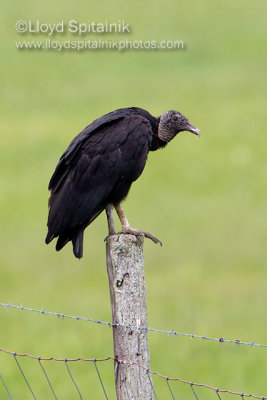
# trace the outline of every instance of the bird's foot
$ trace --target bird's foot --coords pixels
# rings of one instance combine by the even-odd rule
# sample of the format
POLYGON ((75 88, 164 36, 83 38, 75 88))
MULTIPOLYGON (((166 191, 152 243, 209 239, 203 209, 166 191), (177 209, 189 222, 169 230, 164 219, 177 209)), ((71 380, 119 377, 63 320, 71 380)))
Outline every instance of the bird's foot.
POLYGON ((158 242, 162 247, 162 242, 157 238, 151 234, 147 232, 140 230, 131 228, 130 226, 126 226, 128 227, 123 227, 121 232, 118 233, 121 234, 129 234, 137 236, 140 236, 148 238, 153 241, 153 242, 157 244, 158 242))

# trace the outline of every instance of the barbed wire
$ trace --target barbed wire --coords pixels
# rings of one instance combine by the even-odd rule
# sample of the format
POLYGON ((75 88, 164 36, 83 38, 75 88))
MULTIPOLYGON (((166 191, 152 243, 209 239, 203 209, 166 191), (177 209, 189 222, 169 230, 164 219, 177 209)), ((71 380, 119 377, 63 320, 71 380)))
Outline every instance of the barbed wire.
POLYGON ((70 315, 62 313, 46 311, 42 308, 43 309, 35 309, 28 307, 13 305, 8 303, 4 303, 0 302, 0 306, 7 308, 11 308, 16 309, 20 311, 29 311, 39 313, 45 315, 56 316, 63 319, 64 318, 73 319, 79 321, 93 322, 94 323, 111 327, 121 327, 127 329, 139 331, 143 331, 160 333, 169 335, 180 336, 188 337, 192 339, 198 339, 205 340, 214 341, 222 343, 230 343, 240 345, 245 345, 253 347, 259 347, 266 348, 267 346, 266 344, 261 344, 253 342, 255 341, 248 342, 237 339, 229 339, 222 337, 218 338, 202 335, 193 334, 180 332, 173 330, 154 329, 149 327, 114 323, 100 320, 96 320, 96 319, 70 315))
MULTIPOLYGON (((82 395, 67 363, 71 362, 82 361, 94 363, 100 383, 107 400, 108 398, 103 382, 96 364, 98 362, 103 362, 111 360, 115 361, 124 368, 123 366, 136 366, 147 373, 156 399, 157 398, 155 388, 150 376, 153 375, 165 380, 173 399, 175 400, 174 394, 170 386, 170 382, 179 382, 190 386, 195 397, 198 400, 198 397, 195 389, 198 387, 202 387, 215 392, 220 400, 220 393, 225 393, 238 396, 242 399, 247 397, 264 400, 267 400, 267 396, 260 396, 253 394, 249 394, 242 392, 233 391, 228 389, 220 389, 206 384, 189 381, 178 377, 174 377, 166 376, 156 371, 146 368, 138 363, 133 363, 115 358, 117 357, 110 356, 103 358, 86 358, 82 357, 70 358, 58 358, 53 356, 47 357, 37 356, 26 353, 19 353, 0 348, 0 352, 2 352, 13 356, 26 383, 33 397, 36 398, 19 362, 17 357, 24 357, 37 360, 39 363, 44 373, 55 398, 57 399, 55 392, 42 364, 41 361, 53 361, 64 362, 67 368, 70 378, 77 390, 81 399, 82 399, 82 395)), ((2 381, 10 396, 10 392, 1 374, 0 376, 2 381)), ((126 386, 126 392, 128 390, 126 386)))

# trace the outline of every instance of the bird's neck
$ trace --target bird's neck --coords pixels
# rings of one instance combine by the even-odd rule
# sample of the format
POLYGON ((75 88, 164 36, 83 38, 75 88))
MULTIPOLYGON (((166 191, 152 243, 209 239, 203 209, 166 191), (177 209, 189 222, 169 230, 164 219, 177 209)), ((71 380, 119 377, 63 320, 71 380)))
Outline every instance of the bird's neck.
POLYGON ((167 142, 163 141, 159 138, 157 134, 154 134, 152 140, 150 147, 150 151, 154 151, 158 149, 163 148, 167 145, 167 142))
POLYGON ((154 151, 160 148, 162 148, 166 146, 167 142, 162 141, 158 136, 158 132, 160 120, 160 118, 154 118, 154 119, 151 124, 153 133, 152 140, 149 151, 154 151))

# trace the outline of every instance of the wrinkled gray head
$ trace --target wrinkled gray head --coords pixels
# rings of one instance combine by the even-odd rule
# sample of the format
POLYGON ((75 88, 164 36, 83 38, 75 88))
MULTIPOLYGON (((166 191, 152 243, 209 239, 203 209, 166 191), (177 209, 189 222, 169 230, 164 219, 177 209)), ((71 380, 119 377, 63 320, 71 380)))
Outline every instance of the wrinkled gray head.
POLYGON ((163 142, 168 142, 174 138, 179 132, 184 131, 188 131, 200 136, 200 130, 191 125, 187 119, 187 118, 177 111, 173 110, 170 110, 161 115, 158 130, 158 136, 163 142))

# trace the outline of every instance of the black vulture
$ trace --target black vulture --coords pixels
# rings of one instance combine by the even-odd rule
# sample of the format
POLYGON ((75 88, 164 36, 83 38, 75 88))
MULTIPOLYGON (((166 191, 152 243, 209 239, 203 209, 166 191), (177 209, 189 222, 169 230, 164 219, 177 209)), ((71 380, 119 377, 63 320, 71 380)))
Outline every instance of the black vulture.
POLYGON ((72 241, 74 255, 78 258, 83 257, 83 234, 86 227, 90 224, 106 209, 108 220, 109 235, 115 234, 112 210, 114 206, 122 225, 122 233, 138 235, 143 235, 151 239, 156 243, 160 242, 157 238, 146 232, 131 228, 120 204, 127 195, 132 184, 141 174, 146 163, 148 152, 163 148, 181 131, 189 131, 199 136, 201 132, 189 123, 187 119, 179 112, 172 110, 165 112, 159 118, 154 117, 146 110, 135 107, 117 109, 95 120, 76 136, 62 156, 49 183, 51 194, 49 201, 48 232, 46 239, 47 244, 57 237, 56 251, 61 250, 68 242, 72 241))

